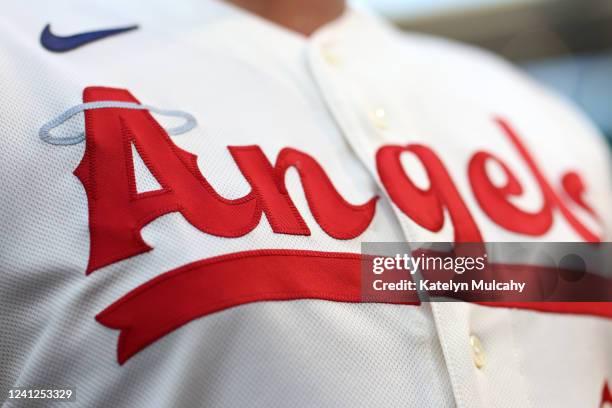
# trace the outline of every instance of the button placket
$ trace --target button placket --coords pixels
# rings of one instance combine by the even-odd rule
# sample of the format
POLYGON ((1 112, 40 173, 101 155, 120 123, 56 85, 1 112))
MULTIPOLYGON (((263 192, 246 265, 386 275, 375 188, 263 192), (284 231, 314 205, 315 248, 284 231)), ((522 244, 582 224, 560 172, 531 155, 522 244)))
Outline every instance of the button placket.
POLYGON ((320 51, 323 58, 329 66, 337 67, 341 65, 342 59, 340 55, 334 42, 330 40, 320 43, 320 51))

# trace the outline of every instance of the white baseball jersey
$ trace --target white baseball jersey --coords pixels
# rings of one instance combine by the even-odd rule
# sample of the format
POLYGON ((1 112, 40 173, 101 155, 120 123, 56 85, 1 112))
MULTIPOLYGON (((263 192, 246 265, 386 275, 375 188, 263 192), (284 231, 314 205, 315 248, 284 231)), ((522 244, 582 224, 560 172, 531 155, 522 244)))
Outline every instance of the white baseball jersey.
POLYGON ((609 241, 612 204, 609 152, 595 128, 574 108, 495 56, 449 41, 399 32, 371 14, 353 9, 307 38, 221 2, 208 0, 90 1, 64 0, 4 3, 0 17, 0 390, 2 407, 59 406, 63 402, 7 398, 10 388, 76 388, 75 406, 84 407, 452 407, 597 407, 610 398, 605 386, 612 380, 612 311, 609 304, 531 304, 502 307, 463 303, 384 304, 360 302, 357 287, 361 242, 467 241, 609 241))

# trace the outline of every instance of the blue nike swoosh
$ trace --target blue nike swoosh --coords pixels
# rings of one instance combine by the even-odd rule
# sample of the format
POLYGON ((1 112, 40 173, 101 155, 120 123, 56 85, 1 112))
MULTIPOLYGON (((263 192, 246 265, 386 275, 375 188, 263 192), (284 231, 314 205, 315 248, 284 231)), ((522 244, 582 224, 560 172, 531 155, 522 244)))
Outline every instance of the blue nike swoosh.
POLYGON ((47 24, 41 34, 40 39, 41 45, 46 49, 53 52, 66 52, 100 39, 137 29, 137 25, 119 28, 110 29, 87 32, 68 36, 57 36, 51 32, 50 24, 47 24))

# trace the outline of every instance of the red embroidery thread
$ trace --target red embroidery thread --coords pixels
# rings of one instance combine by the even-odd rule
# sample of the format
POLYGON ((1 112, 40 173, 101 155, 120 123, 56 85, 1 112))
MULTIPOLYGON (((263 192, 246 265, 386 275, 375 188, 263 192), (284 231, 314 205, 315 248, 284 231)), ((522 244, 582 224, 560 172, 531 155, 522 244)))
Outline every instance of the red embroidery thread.
MULTIPOLYGON (((375 213, 376 197, 361 205, 353 205, 345 201, 336 190, 320 165, 311 157, 294 149, 283 149, 274 168, 257 146, 229 148, 253 191, 243 197, 230 200, 219 195, 198 170, 196 156, 177 147, 162 128, 147 111, 110 108, 86 111, 86 153, 74 173, 84 185, 89 204, 90 253, 87 274, 105 266, 152 249, 142 239, 140 231, 145 225, 160 216, 170 212, 180 212, 188 222, 201 231, 220 237, 240 237, 255 229, 264 211, 275 233, 309 235, 310 231, 289 197, 284 184, 284 174, 289 167, 295 167, 300 174, 308 202, 315 219, 328 234, 339 239, 349 239, 360 235, 369 225, 375 213), (137 193, 131 151, 132 142, 148 168, 162 186, 158 191, 137 193)), ((110 88, 91 87, 84 90, 84 102, 107 100, 139 103, 128 91, 110 88)))
MULTIPOLYGON (((439 231, 444 224, 444 210, 447 210, 454 228, 454 242, 482 242, 482 236, 471 214, 443 163, 431 149, 416 143, 406 146, 389 145, 379 148, 376 157, 377 169, 382 183, 394 204, 406 215, 423 228, 433 232, 439 231), (399 159, 402 153, 411 153, 417 156, 425 168, 430 182, 430 187, 426 190, 418 188, 406 173, 399 159)), ((468 173, 471 186, 477 201, 486 214, 497 224, 508 230, 526 235, 541 236, 549 230, 553 222, 553 209, 558 209, 572 228, 587 242, 599 242, 600 238, 579 221, 549 183, 532 156, 508 122, 501 118, 495 118, 496 122, 524 160, 542 193, 543 201, 541 209, 535 212, 529 212, 521 209, 512 203, 508 197, 523 194, 523 188, 514 174, 503 161, 491 153, 482 151, 476 152, 469 162, 468 173), (505 185, 500 187, 495 186, 488 176, 485 167, 488 161, 496 162, 502 169, 507 179, 505 185)), ((579 175, 574 172, 567 172, 562 179, 562 184, 567 195, 577 204, 597 218, 593 210, 584 200, 585 185, 579 175)))
POLYGON ((380 148, 376 155, 377 169, 382 182, 391 199, 402 212, 422 227, 434 232, 440 231, 444 223, 444 209, 448 210, 454 229, 454 242, 483 242, 482 236, 471 214, 444 165, 434 151, 422 145, 412 144, 407 146, 388 145, 380 148), (417 156, 425 168, 431 185, 426 191, 417 187, 406 173, 400 161, 400 156, 404 153, 412 153, 417 156))
MULTIPOLYGON (((469 176, 472 187, 479 203, 491 218, 492 220, 510 230, 529 235, 541 235, 547 231, 552 224, 552 209, 557 208, 572 228, 587 242, 600 242, 600 238, 577 219, 554 189, 541 170, 533 157, 515 131, 505 119, 497 117, 495 120, 521 156, 535 179, 542 193, 544 202, 542 209, 537 214, 531 214, 519 209, 507 200, 508 195, 517 195, 522 192, 522 188, 505 164, 491 155, 483 152, 477 153, 472 159, 469 166, 469 176), (487 159, 495 160, 501 165, 510 181, 501 190, 493 186, 485 172, 484 165, 487 159)), ((563 183, 565 189, 573 200, 593 214, 592 210, 582 199, 584 184, 578 174, 574 172, 564 174, 563 183)))
MULTIPOLYGON (((118 363, 123 364, 135 354, 162 337, 195 319, 236 306, 260 301, 283 300, 316 299, 343 302, 365 302, 419 305, 418 293, 414 292, 395 298, 388 295, 378 296, 367 286, 368 278, 363 279, 364 266, 371 266, 361 254, 269 249, 228 254, 191 263, 162 274, 131 291, 97 315, 96 320, 107 327, 120 330, 117 351, 118 363)), ((560 313, 583 314, 612 318, 612 309, 607 302, 499 302, 476 302, 487 306, 520 308, 560 313)), ((530 282, 535 282, 545 268, 526 265, 513 265, 493 264, 492 268, 497 269, 496 276, 530 277, 530 282)), ((590 275, 585 278, 592 281, 591 286, 601 286, 602 277, 590 275)), ((460 295, 448 293, 448 297, 462 299, 460 295)), ((447 278, 456 278, 450 271, 447 278)), ((440 276, 439 271, 432 274, 440 276)))
POLYGON ((257 196, 261 200, 263 208, 275 232, 290 234, 293 230, 287 227, 274 229, 279 219, 284 220, 294 217, 299 218, 302 224, 294 227, 296 231, 310 233, 290 199, 285 186, 284 177, 287 170, 291 167, 297 169, 311 213, 323 230, 332 237, 338 239, 352 239, 362 234, 374 218, 377 196, 362 205, 353 205, 347 202, 337 191, 321 166, 310 156, 295 149, 289 148, 282 149, 279 153, 275 166, 271 166, 258 146, 247 146, 245 147, 228 147, 243 174, 248 180, 257 196), (291 205, 284 209, 281 196, 286 198, 291 205))
MULTIPOLYGON (((310 231, 288 194, 283 177, 290 167, 297 169, 312 216, 326 233, 335 239, 352 239, 363 233, 374 218, 377 196, 362 205, 351 205, 340 195, 323 169, 310 155, 291 148, 281 149, 274 167, 258 146, 227 147, 252 190, 241 198, 230 200, 219 195, 198 170, 196 156, 177 147, 148 111, 109 108, 86 111, 86 152, 75 173, 85 188, 89 205, 90 253, 87 273, 151 249, 142 239, 140 231, 147 223, 168 212, 180 212, 186 220, 203 232, 229 238, 242 236, 254 229, 264 213, 274 233, 309 236, 310 231), (162 188, 156 191, 137 193, 133 166, 132 143, 162 188)), ((361 257, 356 254, 285 250, 261 250, 226 255, 202 260, 164 273, 127 294, 95 317, 101 324, 121 330, 117 357, 122 364, 140 350, 171 331, 196 318, 241 304, 265 300, 320 299, 347 302, 362 302, 360 281, 361 257)), ((422 145, 384 146, 376 153, 376 164, 382 182, 396 206, 419 225, 435 233, 443 227, 445 210, 449 213, 456 242, 483 242, 483 237, 449 173, 434 151, 422 145), (423 163, 431 184, 426 191, 417 187, 403 169, 399 158, 402 153, 412 153, 423 163)), ((522 186, 504 162, 488 152, 478 152, 471 158, 468 174, 477 200, 485 212, 500 226, 519 233, 541 236, 553 223, 552 208, 558 209, 573 228, 587 241, 597 241, 598 237, 579 222, 545 178, 530 154, 507 122, 497 118, 498 124, 519 152, 541 189, 544 199, 543 207, 535 213, 525 212, 509 202, 509 196, 522 194, 522 186), (498 162, 509 181, 503 186, 495 187, 484 170, 488 160, 498 162)), ((604 303, 518 303, 508 302, 489 305, 568 313, 581 313, 612 317, 612 310, 604 303)), ((578 173, 567 172, 561 181, 565 192, 572 201, 595 216, 593 210, 583 199, 585 187, 578 173)), ((109 100, 139 103, 128 91, 110 88, 92 87, 84 90, 84 102, 109 100)))
POLYGON ((605 381, 604 384, 602 391, 602 396, 600 404, 600 408, 604 408, 604 403, 611 403, 612 405, 612 394, 611 392, 607 381, 605 381))
POLYGON ((318 299, 346 302, 361 302, 361 254, 287 250, 259 250, 224 255, 195 262, 165 273, 151 280, 130 292, 96 316, 96 320, 107 327, 121 330, 118 343, 117 356, 120 364, 151 343, 196 318, 242 304, 268 300, 318 299))

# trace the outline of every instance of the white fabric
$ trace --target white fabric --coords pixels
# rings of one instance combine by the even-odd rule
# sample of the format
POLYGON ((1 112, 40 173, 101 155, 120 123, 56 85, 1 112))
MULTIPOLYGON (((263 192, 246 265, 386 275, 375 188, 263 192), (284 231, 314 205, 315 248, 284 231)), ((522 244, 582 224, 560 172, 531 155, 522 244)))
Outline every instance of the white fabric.
MULTIPOLYGON (((557 180, 566 169, 577 169, 589 183, 589 200, 604 219, 612 221, 609 158, 596 130, 568 104, 535 85, 508 65, 482 52, 442 40, 400 34, 366 13, 353 11, 306 39, 227 5, 209 0, 149 1, 36 1, 25 6, 15 2, 3 4, 0 26, 0 396, 9 388, 43 385, 76 386, 78 407, 200 406, 240 407, 245 406, 562 407, 597 406, 604 380, 612 378, 612 323, 601 318, 538 313, 454 303, 413 306, 340 303, 310 300, 252 303, 197 319, 155 342, 121 366, 116 362, 117 332, 97 323, 93 317, 129 291, 168 270, 207 257, 251 249, 282 248, 359 253, 361 241, 452 241, 451 223, 435 234, 425 231, 393 207, 379 184, 374 161, 376 149, 385 143, 425 143, 443 158, 487 241, 524 241, 530 238, 505 231, 488 219, 472 196, 466 174, 467 159, 478 149, 492 150, 503 157, 521 180, 531 180, 525 166, 487 118, 503 113, 517 126, 548 175, 557 180), (73 173, 83 154, 85 145, 53 146, 39 141, 38 128, 81 100, 82 89, 95 85, 129 89, 141 102, 164 109, 180 109, 197 117, 199 127, 173 139, 180 148, 198 155, 200 170, 222 196, 235 199, 249 190, 225 146, 258 144, 272 161, 282 147, 293 147, 315 156, 342 195, 351 203, 362 203, 375 194, 381 196, 374 221, 365 233, 353 240, 339 241, 324 234, 310 213, 297 175, 292 169, 285 178, 292 198, 312 232, 311 236, 274 235, 264 216, 254 232, 233 240, 200 233, 176 213, 158 218, 143 229, 143 238, 155 250, 124 260, 85 277, 89 246, 87 202, 83 186, 73 173), (72 52, 52 55, 38 44, 39 33, 48 21, 59 35, 139 23, 139 30, 95 42, 72 52), (488 360, 482 371, 475 368, 469 349, 469 333, 480 337, 488 360), (368 112, 382 106, 390 121, 386 131, 374 128, 368 112), (338 60, 330 64, 329 52, 338 60)), ((553 228, 542 239, 555 242, 580 239, 557 213, 553 228)), ((139 157, 135 158, 138 191, 154 190, 157 185, 139 157)), ((524 208, 537 208, 540 197, 533 184, 525 183, 524 208)), ((55 130, 71 136, 84 131, 80 116, 55 130)), ((2 401, 6 407, 32 406, 32 401, 2 401)))

